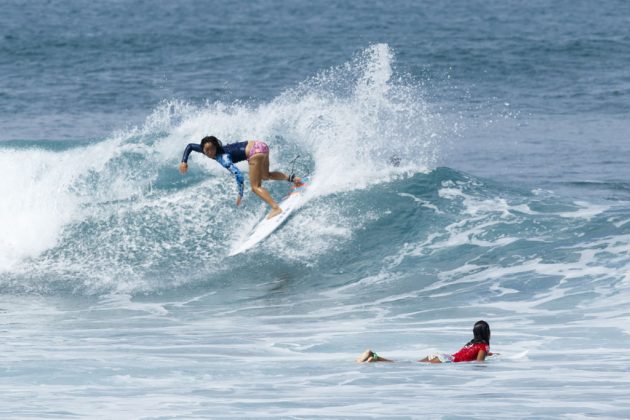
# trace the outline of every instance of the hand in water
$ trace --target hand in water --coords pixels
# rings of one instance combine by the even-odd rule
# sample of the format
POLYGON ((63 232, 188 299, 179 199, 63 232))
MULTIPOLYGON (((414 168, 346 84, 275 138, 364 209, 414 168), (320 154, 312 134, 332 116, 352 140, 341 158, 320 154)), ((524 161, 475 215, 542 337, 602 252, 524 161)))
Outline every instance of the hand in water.
POLYGON ((240 205, 242 197, 239 195, 237 198, 236 203, 237 208, 240 205))
POLYGON ((179 166, 179 170, 182 174, 187 172, 188 168, 188 167, 187 163, 183 162, 181 162, 179 166))

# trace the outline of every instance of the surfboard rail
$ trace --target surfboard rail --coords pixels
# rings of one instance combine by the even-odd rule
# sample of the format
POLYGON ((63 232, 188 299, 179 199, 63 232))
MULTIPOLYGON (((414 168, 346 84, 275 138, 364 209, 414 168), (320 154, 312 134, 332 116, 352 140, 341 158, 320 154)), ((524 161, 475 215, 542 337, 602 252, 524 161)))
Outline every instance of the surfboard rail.
POLYGON ((304 176, 302 184, 298 186, 292 185, 290 190, 282 199, 279 204, 283 211, 278 215, 268 220, 265 215, 263 219, 256 224, 249 233, 244 241, 233 246, 228 255, 233 256, 240 254, 249 250, 269 236, 284 223, 291 214, 301 206, 305 192, 310 184, 310 179, 304 176))

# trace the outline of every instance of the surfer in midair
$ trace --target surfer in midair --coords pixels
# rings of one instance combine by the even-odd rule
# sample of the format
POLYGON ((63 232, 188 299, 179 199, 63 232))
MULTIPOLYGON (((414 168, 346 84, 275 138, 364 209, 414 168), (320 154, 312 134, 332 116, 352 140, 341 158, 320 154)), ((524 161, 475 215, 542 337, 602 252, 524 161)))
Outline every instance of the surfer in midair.
POLYGON ((271 206, 272 210, 267 217, 269 219, 280 214, 282 210, 266 189, 262 185, 262 180, 282 180, 292 182, 297 186, 301 185, 301 179, 292 174, 288 175, 284 173, 275 171, 269 172, 269 148, 267 144, 261 141, 245 141, 223 145, 221 141, 214 136, 208 136, 203 138, 199 144, 191 143, 186 146, 179 168, 181 173, 185 173, 188 169, 188 157, 193 150, 215 160, 234 175, 238 185, 238 194, 236 205, 240 205, 243 194, 244 177, 235 164, 244 160, 249 163, 249 178, 252 191, 271 206))

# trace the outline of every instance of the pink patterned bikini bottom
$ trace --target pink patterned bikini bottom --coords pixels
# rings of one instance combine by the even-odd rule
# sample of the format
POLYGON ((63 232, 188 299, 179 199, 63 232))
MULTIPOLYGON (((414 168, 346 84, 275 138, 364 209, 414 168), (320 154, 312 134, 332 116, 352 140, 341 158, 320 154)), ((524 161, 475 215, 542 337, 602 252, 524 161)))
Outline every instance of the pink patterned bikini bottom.
POLYGON ((250 149, 248 155, 247 160, 251 159, 251 157, 255 155, 260 153, 267 154, 269 153, 269 148, 267 144, 261 141, 254 141, 254 143, 250 149))

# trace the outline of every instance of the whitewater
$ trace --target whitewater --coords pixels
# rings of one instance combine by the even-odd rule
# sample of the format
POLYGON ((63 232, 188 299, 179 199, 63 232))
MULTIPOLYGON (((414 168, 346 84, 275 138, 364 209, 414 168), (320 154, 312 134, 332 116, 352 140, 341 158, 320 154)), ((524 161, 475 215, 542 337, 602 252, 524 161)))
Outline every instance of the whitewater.
MULTIPOLYGON (((10 138, 0 142, 0 373, 0 417, 5 418, 557 418, 622 418, 630 416, 630 187, 625 157, 630 157, 622 104, 605 115, 537 112, 506 99, 462 106, 444 92, 444 84, 458 90, 448 77, 439 82, 408 71, 409 54, 379 41, 281 88, 277 94, 246 98, 161 99, 136 123, 121 123, 98 137, 47 140, 10 138), (270 145, 271 169, 288 171, 297 155, 296 173, 313 179, 305 204, 255 250, 230 258, 228 253, 267 212, 267 207, 247 188, 242 206, 235 207, 236 185, 231 174, 203 155, 192 154, 186 176, 176 170, 185 145, 212 134, 227 142, 261 138, 270 145), (481 318, 491 324, 493 356, 485 362, 433 366, 414 362, 430 353, 454 352, 470 339, 473 323, 481 318), (357 365, 353 360, 368 347, 398 363, 357 365)), ((278 199, 289 189, 286 183, 266 182, 271 194, 278 199)), ((475 96, 473 87, 463 97, 475 96)))

